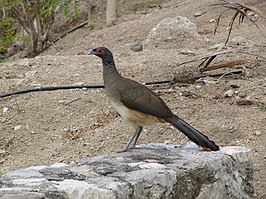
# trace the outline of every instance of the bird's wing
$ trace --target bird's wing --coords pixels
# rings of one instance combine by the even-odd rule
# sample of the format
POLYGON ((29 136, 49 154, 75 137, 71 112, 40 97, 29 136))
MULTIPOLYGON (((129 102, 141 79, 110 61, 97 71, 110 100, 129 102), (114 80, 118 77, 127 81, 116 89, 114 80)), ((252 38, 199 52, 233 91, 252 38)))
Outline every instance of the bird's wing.
POLYGON ((134 110, 161 118, 168 118, 173 116, 173 114, 169 108, 160 97, 159 97, 153 92, 145 86, 133 80, 125 78, 124 77, 122 82, 121 80, 122 86, 121 84, 118 90, 120 101, 127 107, 134 110))

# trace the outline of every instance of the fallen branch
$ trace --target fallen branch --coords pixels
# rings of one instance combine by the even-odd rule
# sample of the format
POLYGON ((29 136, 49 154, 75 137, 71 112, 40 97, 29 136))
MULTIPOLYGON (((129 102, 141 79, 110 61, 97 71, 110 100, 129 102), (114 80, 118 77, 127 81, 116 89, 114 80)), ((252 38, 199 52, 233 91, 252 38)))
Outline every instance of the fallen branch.
POLYGON ((218 64, 216 64, 206 67, 199 69, 200 72, 204 72, 218 69, 223 68, 230 68, 236 65, 241 65, 249 62, 247 60, 239 59, 240 60, 235 60, 222 63, 218 64))
MULTIPOLYGON (((223 54, 231 53, 234 51, 224 50, 226 51, 212 52, 197 56, 194 58, 188 61, 183 62, 177 65, 182 65, 190 63, 204 59, 205 61, 205 59, 209 59, 211 57, 223 54)), ((200 66, 203 64, 198 65, 200 66)))

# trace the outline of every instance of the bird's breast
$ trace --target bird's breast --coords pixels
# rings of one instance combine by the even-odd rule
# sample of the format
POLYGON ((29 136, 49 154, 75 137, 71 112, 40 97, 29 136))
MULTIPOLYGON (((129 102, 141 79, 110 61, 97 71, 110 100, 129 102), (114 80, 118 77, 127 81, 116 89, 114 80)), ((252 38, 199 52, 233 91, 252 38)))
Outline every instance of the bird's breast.
POLYGON ((126 107, 122 102, 111 99, 110 100, 110 101, 112 105, 117 112, 125 121, 130 123, 134 126, 143 126, 150 125, 156 123, 161 123, 165 122, 165 120, 161 118, 160 118, 150 115, 134 110, 126 107))

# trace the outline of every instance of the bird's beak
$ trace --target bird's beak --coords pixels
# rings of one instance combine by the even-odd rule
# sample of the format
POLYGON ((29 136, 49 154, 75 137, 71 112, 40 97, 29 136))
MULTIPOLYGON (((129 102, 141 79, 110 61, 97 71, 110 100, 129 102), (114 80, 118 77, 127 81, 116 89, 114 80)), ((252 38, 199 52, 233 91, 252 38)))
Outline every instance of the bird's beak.
POLYGON ((79 55, 94 55, 96 53, 93 51, 84 51, 86 52, 81 52, 77 54, 79 55))
POLYGON ((96 51, 92 51, 87 54, 89 55, 95 55, 96 53, 96 51))

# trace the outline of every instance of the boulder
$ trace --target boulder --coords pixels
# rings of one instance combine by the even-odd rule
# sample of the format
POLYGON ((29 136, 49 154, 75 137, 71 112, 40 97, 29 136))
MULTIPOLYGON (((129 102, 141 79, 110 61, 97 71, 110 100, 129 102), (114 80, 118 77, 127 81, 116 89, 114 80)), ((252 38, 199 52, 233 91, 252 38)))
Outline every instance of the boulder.
POLYGON ((203 151, 193 144, 182 146, 177 145, 155 144, 149 144, 147 145, 139 145, 138 148, 124 153, 114 154, 107 156, 99 156, 77 161, 69 165, 65 164, 57 164, 50 166, 38 166, 21 169, 7 173, 2 178, 0 184, 0 199, 13 199, 18 198, 41 199, 116 199, 114 198, 122 199, 133 198, 138 199, 151 198, 155 199, 159 198, 170 199, 205 199, 209 198, 224 199, 224 198, 231 199, 236 198, 247 199, 252 198, 254 190, 253 187, 253 164, 251 150, 244 147, 222 147, 220 151, 212 152, 203 151))
MULTIPOLYGON (((145 44, 145 45, 149 47, 168 48, 173 48, 183 50, 195 50, 199 44, 204 44, 204 40, 197 32, 197 28, 195 24, 191 22, 188 18, 180 16, 178 16, 174 18, 168 18, 164 19, 155 27, 150 31, 146 39, 145 44)), ((202 49, 203 46, 200 45, 202 49)))

